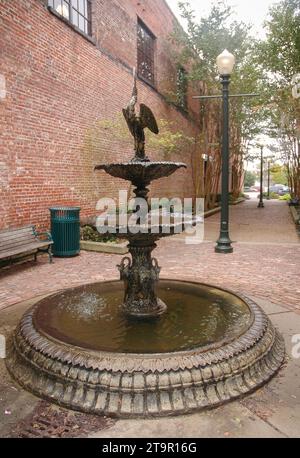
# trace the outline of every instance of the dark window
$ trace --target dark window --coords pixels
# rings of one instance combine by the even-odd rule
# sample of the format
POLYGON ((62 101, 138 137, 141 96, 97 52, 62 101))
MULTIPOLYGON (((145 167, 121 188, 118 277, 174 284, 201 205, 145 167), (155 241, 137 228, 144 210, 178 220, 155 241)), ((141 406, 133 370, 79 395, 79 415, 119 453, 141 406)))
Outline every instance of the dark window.
POLYGON ((138 75, 148 82, 152 85, 156 84, 155 83, 155 70, 154 66, 155 46, 155 37, 147 27, 139 20, 138 22, 137 37, 137 48, 138 54, 137 58, 138 64, 138 75))
POLYGON ((91 36, 91 0, 48 0, 48 5, 60 15, 78 28, 87 35, 91 36))
POLYGON ((181 108, 185 110, 187 109, 187 92, 188 88, 187 79, 187 74, 186 70, 182 67, 179 67, 177 71, 177 105, 181 108))

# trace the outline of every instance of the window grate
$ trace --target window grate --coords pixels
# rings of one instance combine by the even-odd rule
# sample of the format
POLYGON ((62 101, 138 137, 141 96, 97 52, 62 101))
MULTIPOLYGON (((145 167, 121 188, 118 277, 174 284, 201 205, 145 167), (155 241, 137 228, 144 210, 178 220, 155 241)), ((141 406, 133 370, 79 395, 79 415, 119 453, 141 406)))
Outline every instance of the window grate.
POLYGON ((91 0, 48 0, 48 5, 57 13, 63 17, 76 27, 90 37, 92 33, 91 20, 91 0))
POLYGON ((138 75, 148 82, 152 85, 156 84, 155 83, 155 70, 154 66, 155 46, 155 37, 147 27, 139 20, 137 28, 137 48, 138 56, 137 54, 138 68, 138 75))

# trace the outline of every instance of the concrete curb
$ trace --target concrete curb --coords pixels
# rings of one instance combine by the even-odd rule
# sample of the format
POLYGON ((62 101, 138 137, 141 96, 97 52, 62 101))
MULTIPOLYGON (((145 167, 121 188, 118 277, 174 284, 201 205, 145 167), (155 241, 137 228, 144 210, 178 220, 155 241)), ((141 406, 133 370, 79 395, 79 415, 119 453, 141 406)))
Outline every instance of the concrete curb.
POLYGON ((204 213, 204 218, 207 218, 214 215, 215 214, 219 213, 221 211, 221 207, 217 207, 217 208, 210 210, 204 213))
POLYGON ((97 252, 106 253, 112 254, 123 255, 128 253, 128 242, 120 243, 109 243, 86 241, 81 241, 80 246, 81 244, 81 249, 85 251, 97 252))
POLYGON ((294 221, 296 225, 299 225, 300 223, 300 217, 295 207, 291 206, 289 207, 294 221))
POLYGON ((241 197, 236 200, 230 203, 230 205, 237 205, 246 201, 246 198, 242 197, 241 197))

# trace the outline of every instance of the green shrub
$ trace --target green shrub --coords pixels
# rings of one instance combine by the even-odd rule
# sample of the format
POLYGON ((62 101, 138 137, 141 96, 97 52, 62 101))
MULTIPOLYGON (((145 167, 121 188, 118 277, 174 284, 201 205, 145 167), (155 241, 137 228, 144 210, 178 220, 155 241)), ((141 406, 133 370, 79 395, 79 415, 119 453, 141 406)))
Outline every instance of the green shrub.
POLYGON ((110 242, 111 243, 115 243, 117 242, 117 238, 115 234, 101 234, 91 226, 85 226, 81 228, 81 240, 86 241, 88 241, 106 243, 110 242))
POLYGON ((291 199, 291 195, 289 194, 284 195, 279 197, 279 200, 284 201, 290 201, 291 199))
MULTIPOLYGON (((273 192, 271 192, 270 195, 270 199, 274 200, 274 199, 278 200, 279 199, 279 195, 273 192)), ((263 195, 264 198, 268 198, 268 193, 266 192, 264 192, 263 195)), ((260 193, 258 196, 258 200, 260 197, 260 193)))

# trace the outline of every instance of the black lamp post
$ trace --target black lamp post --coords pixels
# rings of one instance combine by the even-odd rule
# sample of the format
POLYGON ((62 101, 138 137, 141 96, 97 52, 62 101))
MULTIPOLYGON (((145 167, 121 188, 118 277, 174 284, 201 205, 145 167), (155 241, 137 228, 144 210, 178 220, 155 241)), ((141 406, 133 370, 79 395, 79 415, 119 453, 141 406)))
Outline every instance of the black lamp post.
POLYGON ((268 161, 268 191, 267 200, 270 200, 270 189, 271 173, 271 163, 272 162, 268 161))
POLYGON ((261 146, 261 164, 260 181, 260 198, 258 206, 258 208, 264 208, 263 193, 263 169, 264 163, 263 150, 263 146, 261 146))
POLYGON ((229 95, 230 75, 233 70, 235 62, 235 57, 226 50, 217 58, 217 63, 220 75, 221 75, 223 106, 223 124, 222 147, 222 186, 221 219, 221 224, 220 235, 215 248, 215 252, 225 254, 233 252, 232 242, 229 236, 229 161, 230 157, 229 152, 229 95))

